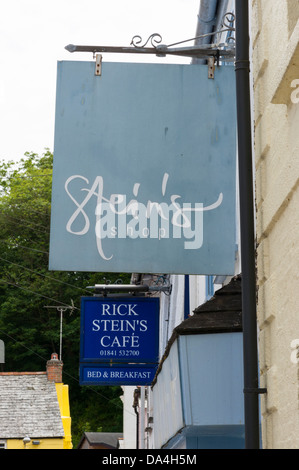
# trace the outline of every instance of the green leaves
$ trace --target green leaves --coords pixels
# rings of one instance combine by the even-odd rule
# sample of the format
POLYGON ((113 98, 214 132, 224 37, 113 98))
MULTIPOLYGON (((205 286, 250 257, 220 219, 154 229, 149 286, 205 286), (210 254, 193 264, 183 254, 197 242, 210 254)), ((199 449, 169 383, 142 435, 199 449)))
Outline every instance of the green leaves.
MULTIPOLYGON (((82 287, 83 278, 79 279, 74 273, 49 273, 48 268, 48 260, 51 202, 51 187, 53 156, 48 149, 42 156, 32 153, 26 153, 24 158, 18 163, 1 163, 0 168, 0 260, 1 276, 0 281, 2 302, 7 305, 6 314, 1 316, 2 332, 5 332, 4 316, 8 316, 14 319, 14 324, 18 323, 21 317, 23 323, 35 326, 33 328, 26 327, 26 340, 28 347, 42 345, 41 349, 47 352, 42 364, 41 357, 32 355, 32 364, 38 364, 44 369, 46 360, 50 357, 54 347, 58 351, 59 341, 59 323, 50 318, 45 308, 48 305, 69 305, 74 297, 74 309, 78 318, 80 305, 80 296, 85 291, 82 287)), ((75 317, 65 319, 65 335, 70 327, 72 334, 76 333, 79 339, 78 320, 72 325, 75 317)), ((13 357, 13 364, 23 369, 23 364, 19 364, 18 357, 13 357)), ((69 348, 78 352, 77 341, 74 346, 70 343, 69 348)), ((7 367, 11 358, 8 347, 7 356, 7 367)), ((88 283, 88 274, 85 279, 88 283)))

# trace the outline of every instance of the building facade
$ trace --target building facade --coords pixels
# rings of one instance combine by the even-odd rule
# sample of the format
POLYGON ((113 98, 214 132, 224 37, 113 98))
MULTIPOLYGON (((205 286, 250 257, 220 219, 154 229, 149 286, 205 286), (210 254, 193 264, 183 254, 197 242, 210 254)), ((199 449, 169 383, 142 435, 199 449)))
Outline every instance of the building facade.
POLYGON ((299 250, 299 226, 298 222, 299 206, 299 69, 299 0, 251 0, 251 10, 252 76, 253 80, 255 173, 256 179, 256 228, 257 250, 258 313, 260 377, 261 385, 267 388, 267 394, 261 396, 262 428, 262 444, 264 449, 291 448, 299 448, 299 416, 298 373, 299 318, 298 314, 299 296, 299 274, 298 270, 299 250))
POLYGON ((244 448, 243 374, 242 352, 243 348, 242 325, 241 278, 237 276, 221 289, 217 290, 213 298, 201 305, 174 329, 158 368, 155 379, 147 393, 147 444, 149 448, 182 449, 235 449, 244 448))
MULTIPOLYGON (((255 184, 257 288, 257 325, 260 386, 267 389, 267 393, 260 395, 261 443, 262 449, 299 448, 299 387, 298 351, 299 345, 298 289, 299 229, 298 221, 299 205, 299 158, 299 0, 251 0, 249 4, 252 90, 253 164, 255 184)), ((175 366, 179 349, 179 342, 170 349, 163 363, 170 364, 168 371, 168 385, 157 402, 155 389, 162 389, 167 369, 161 369, 154 386, 142 392, 141 388, 135 389, 139 413, 144 408, 145 412, 141 423, 147 433, 138 433, 137 447, 167 446, 188 447, 192 441, 181 437, 185 433, 173 431, 184 426, 180 407, 175 420, 175 414, 168 411, 169 420, 165 412, 164 437, 157 437, 154 416, 158 416, 153 408, 158 407, 163 415, 163 403, 177 403, 179 397, 174 394, 175 377, 179 370, 175 366)), ((165 348, 173 330, 186 318, 186 287, 189 292, 188 302, 189 314, 209 300, 210 296, 230 280, 218 277, 211 279, 200 276, 171 276, 169 281, 173 289, 169 297, 162 296, 161 357, 165 354, 165 348)), ((214 3, 233 12, 233 2, 220 2, 214 3)), ((236 257, 236 274, 242 272, 236 257)), ((219 443, 215 440, 213 445, 224 445, 224 435, 219 443)), ((194 449, 199 445, 193 438, 194 449)))

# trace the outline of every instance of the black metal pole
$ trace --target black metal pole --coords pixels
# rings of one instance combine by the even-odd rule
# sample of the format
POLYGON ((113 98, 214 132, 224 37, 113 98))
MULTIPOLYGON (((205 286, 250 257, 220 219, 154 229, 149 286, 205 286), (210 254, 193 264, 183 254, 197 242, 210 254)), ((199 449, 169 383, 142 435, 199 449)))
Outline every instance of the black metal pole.
POLYGON ((236 77, 238 147, 239 181, 240 213, 241 255, 242 279, 242 300, 244 355, 244 401, 245 423, 245 448, 250 449, 259 449, 259 407, 257 333, 256 310, 256 285, 255 262, 255 241, 253 183, 251 123, 249 62, 249 15, 248 0, 235 0, 236 26, 236 62, 235 67, 236 77))

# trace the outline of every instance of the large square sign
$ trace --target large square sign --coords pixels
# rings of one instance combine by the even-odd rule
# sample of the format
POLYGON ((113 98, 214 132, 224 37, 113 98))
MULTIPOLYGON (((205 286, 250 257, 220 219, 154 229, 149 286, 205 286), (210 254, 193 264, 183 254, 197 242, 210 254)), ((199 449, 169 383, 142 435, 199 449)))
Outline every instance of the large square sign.
POLYGON ((95 62, 65 61, 58 63, 50 249, 49 269, 54 270, 75 271, 234 275, 236 240, 236 137, 235 72, 232 66, 216 67, 214 79, 209 79, 207 65, 191 65, 115 63, 102 63, 102 76, 95 76, 95 62))
POLYGON ((114 298, 82 297, 81 302, 81 330, 80 363, 112 363, 157 364, 159 360, 159 299, 154 297, 128 297, 114 298))

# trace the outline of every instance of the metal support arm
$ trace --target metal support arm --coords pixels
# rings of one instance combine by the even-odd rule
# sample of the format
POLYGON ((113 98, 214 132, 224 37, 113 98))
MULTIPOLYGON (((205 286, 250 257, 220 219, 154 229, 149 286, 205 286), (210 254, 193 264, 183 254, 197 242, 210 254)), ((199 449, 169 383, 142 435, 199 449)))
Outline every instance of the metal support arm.
POLYGON ((160 292, 166 292, 170 293, 172 285, 158 286, 150 286, 145 284, 141 285, 129 284, 97 284, 93 286, 87 286, 87 289, 94 289, 96 293, 102 293, 106 294, 108 293, 123 292, 127 292, 135 294, 137 293, 160 292))
POLYGON ((193 46, 177 48, 172 48, 164 45, 160 45, 156 47, 125 47, 103 46, 87 46, 69 44, 64 48, 70 52, 90 52, 94 54, 99 53, 115 53, 138 54, 148 54, 155 55, 159 57, 164 57, 167 55, 174 55, 193 58, 207 59, 213 57, 221 58, 226 61, 231 59, 232 61, 235 56, 235 49, 231 44, 225 45, 226 49, 219 48, 217 45, 209 45, 193 46))

